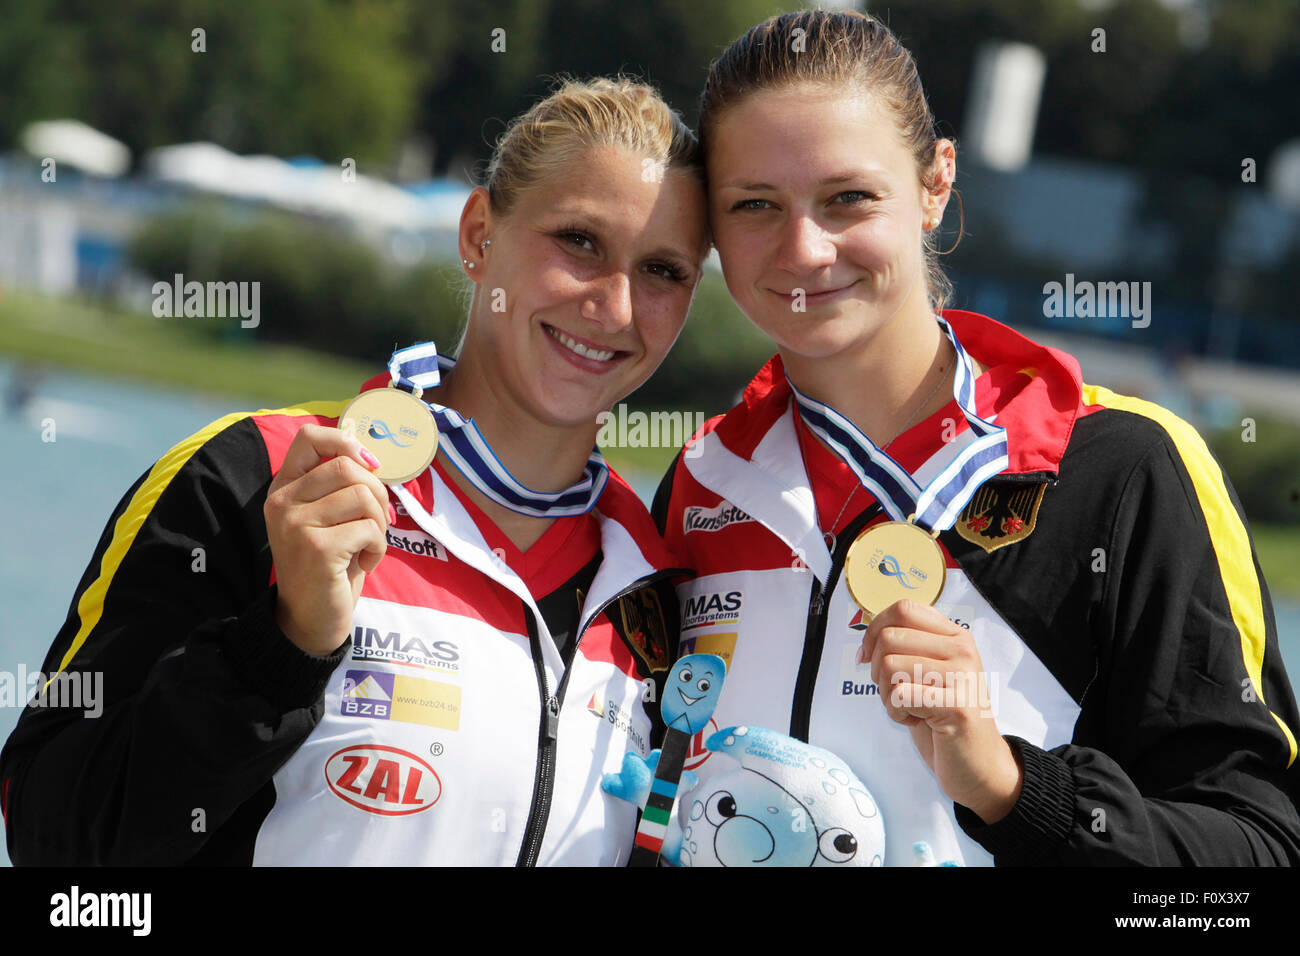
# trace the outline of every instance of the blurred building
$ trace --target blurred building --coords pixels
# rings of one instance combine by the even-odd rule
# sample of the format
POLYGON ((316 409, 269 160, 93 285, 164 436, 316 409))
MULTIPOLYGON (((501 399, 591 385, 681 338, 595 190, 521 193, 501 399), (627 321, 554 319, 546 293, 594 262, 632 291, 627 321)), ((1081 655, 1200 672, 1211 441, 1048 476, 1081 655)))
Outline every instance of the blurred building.
POLYGON ((145 155, 140 175, 124 176, 130 157, 113 149, 114 141, 80 124, 66 122, 58 124, 34 124, 23 136, 25 150, 0 157, 0 283, 58 295, 79 292, 127 298, 133 281, 125 253, 131 237, 149 218, 175 210, 197 197, 229 204, 232 210, 278 209, 357 236, 400 264, 413 264, 425 258, 445 258, 454 249, 457 223, 470 187, 447 179, 399 186, 309 157, 239 156, 211 143, 190 143, 161 148, 145 155))

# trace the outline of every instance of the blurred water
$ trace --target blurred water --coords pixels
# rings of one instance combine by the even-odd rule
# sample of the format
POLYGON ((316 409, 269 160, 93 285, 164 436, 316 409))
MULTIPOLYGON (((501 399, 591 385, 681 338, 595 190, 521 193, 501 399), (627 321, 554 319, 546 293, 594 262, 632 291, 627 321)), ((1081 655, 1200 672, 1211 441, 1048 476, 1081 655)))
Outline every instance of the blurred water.
MULTIPOLYGON (((0 523, 0 606, 6 626, 0 632, 0 670, 14 674, 22 664, 29 673, 38 669, 52 639, 68 613, 71 596, 107 520, 123 493, 167 448, 235 408, 176 390, 110 381, 59 370, 47 370, 26 387, 31 396, 17 409, 8 404, 9 395, 28 376, 7 359, 0 362, 0 480, 0 500, 6 504, 0 523), (43 421, 53 420, 55 441, 42 441, 43 421)), ((1291 674, 1300 674, 1300 600, 1275 600, 1284 658, 1291 674)), ((18 707, 0 707, 0 739, 7 738, 18 717, 18 707)), ((643 496, 653 495, 658 476, 626 476, 643 496)), ((7 853, 0 849, 0 862, 8 863, 7 853)))

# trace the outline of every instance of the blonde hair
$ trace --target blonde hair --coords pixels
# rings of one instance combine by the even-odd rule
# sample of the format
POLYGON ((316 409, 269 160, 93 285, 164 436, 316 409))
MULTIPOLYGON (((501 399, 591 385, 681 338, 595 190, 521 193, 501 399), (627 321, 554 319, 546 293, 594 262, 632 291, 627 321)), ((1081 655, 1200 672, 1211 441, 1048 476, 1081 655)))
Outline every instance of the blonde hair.
POLYGON ((591 147, 618 146, 644 155, 663 169, 685 169, 703 180, 702 160, 696 136, 652 86, 622 76, 581 81, 561 76, 550 95, 510 122, 496 143, 485 177, 494 213, 508 215, 520 194, 576 160, 581 152, 591 147))
MULTIPOLYGON (((916 160, 919 182, 930 191, 936 186, 932 165, 937 141, 935 123, 912 56, 887 27, 873 17, 854 11, 807 10, 771 17, 731 44, 711 66, 701 98, 699 126, 702 152, 707 155, 711 137, 723 112, 754 92, 806 82, 839 86, 851 84, 875 96, 895 119, 903 142, 916 160)), ((940 311, 952 294, 952 285, 938 261, 935 229, 923 233, 927 289, 933 310, 940 311)))

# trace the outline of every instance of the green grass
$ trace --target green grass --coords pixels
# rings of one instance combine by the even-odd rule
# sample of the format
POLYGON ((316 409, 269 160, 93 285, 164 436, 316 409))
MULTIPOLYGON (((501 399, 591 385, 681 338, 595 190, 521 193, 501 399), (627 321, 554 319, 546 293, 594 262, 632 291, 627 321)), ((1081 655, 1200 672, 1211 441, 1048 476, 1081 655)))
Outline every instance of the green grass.
POLYGON ((601 447, 601 453, 615 470, 622 474, 641 473, 657 479, 665 473, 679 449, 675 448, 645 448, 601 447))
POLYGON ((1292 599, 1300 598, 1300 525, 1273 525, 1252 523, 1251 530, 1261 567, 1271 594, 1292 599))
POLYGON ((0 354, 42 363, 70 366, 116 377, 181 387, 210 395, 280 405, 316 398, 343 397, 356 392, 360 383, 378 371, 372 365, 345 360, 301 348, 255 341, 230 318, 226 341, 205 330, 198 320, 181 318, 161 319, 116 311, 77 299, 54 299, 6 290, 0 300, 0 354))
MULTIPOLYGON (((237 401, 250 401, 273 407, 316 398, 347 397, 379 369, 372 364, 350 361, 307 349, 258 342, 238 327, 237 320, 225 320, 226 341, 196 319, 160 319, 133 314, 78 299, 56 299, 6 289, 0 297, 0 353, 26 360, 83 369, 113 377, 179 387, 237 401)), ((660 476, 670 464, 677 447, 615 448, 603 449, 616 471, 660 476)))

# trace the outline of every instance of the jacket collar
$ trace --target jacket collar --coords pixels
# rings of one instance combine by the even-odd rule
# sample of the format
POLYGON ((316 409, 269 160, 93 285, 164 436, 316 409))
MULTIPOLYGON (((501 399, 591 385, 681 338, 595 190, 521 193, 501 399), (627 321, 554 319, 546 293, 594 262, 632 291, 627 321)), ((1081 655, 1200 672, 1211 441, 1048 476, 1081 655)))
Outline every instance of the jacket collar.
MULTIPOLYGON (((792 561, 801 559, 824 582, 833 562, 817 524, 814 498, 797 440, 791 391, 779 354, 767 362, 745 389, 740 402, 709 432, 697 438, 698 454, 683 456, 687 468, 699 483, 727 499, 778 535, 792 549, 792 561)), ((1002 474, 1055 476, 1082 405, 1082 379, 1077 361, 1066 353, 1036 343, 1003 324, 980 314, 958 310, 943 311, 963 347, 987 369, 977 384, 977 411, 1008 430, 1008 467, 1002 474)))
MULTIPOLYGON (((1082 383, 1078 361, 1067 353, 1034 342, 1009 327, 983 315, 961 310, 946 310, 942 313, 966 350, 987 369, 978 384, 977 404, 980 415, 996 415, 995 422, 1008 430, 1009 467, 1002 474, 1044 473, 1055 477, 1076 420, 1082 410, 1082 383)), ((773 356, 743 391, 741 402, 726 415, 714 431, 733 454, 749 459, 770 428, 774 426, 790 404, 791 392, 780 355, 773 356)))
MULTIPOLYGON (((599 607, 634 582, 657 572, 680 569, 680 563, 659 535, 651 517, 635 491, 611 467, 609 478, 593 512, 600 526, 603 559, 584 602, 585 613, 580 627, 585 627, 599 607)), ((458 558, 512 591, 534 611, 540 630, 547 630, 530 592, 515 572, 495 557, 468 512, 432 467, 402 485, 389 485, 413 519, 458 558)), ((387 386, 391 376, 385 372, 364 382, 362 391, 387 386)))

